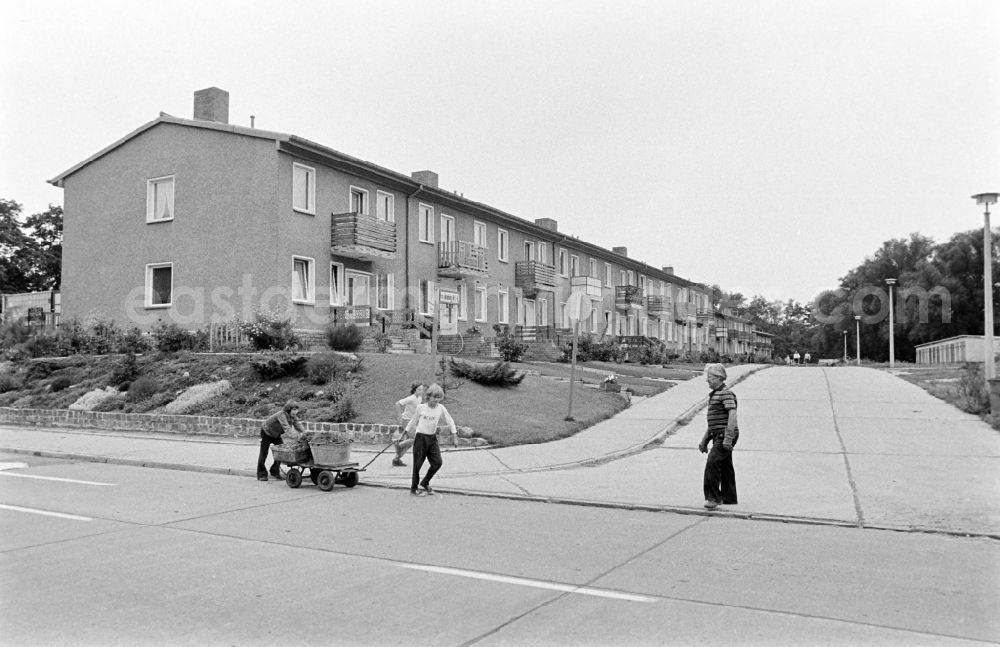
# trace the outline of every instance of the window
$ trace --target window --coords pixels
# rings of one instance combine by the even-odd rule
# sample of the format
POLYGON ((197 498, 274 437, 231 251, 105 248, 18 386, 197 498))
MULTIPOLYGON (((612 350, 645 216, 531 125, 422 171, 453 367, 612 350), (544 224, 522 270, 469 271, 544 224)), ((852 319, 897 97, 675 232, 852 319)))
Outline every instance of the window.
POLYGON ((348 270, 345 276, 345 297, 346 305, 355 306, 361 306, 370 305, 370 287, 368 274, 348 270))
POLYGON ((646 277, 643 275, 639 275, 639 281, 640 293, 645 295, 646 291, 646 277))
POLYGON ((579 265, 579 257, 575 255, 570 255, 570 276, 580 276, 579 265))
POLYGON ((547 299, 538 299, 537 304, 538 310, 536 315, 537 319, 537 325, 546 326, 548 325, 548 316, 549 310, 547 306, 547 299))
POLYGON ((572 328, 572 325, 569 316, 566 303, 561 303, 559 307, 561 326, 563 328, 572 328))
POLYGON ((619 270, 619 285, 628 285, 627 280, 627 276, 625 270, 619 270))
POLYGON ((368 215, 368 192, 369 191, 351 186, 350 191, 351 211, 363 215, 368 215))
POLYGON ((599 332, 598 329, 598 323, 601 318, 600 314, 597 308, 594 308, 591 313, 590 320, 590 332, 595 334, 599 332))
POLYGON ((419 289, 418 300, 419 298, 418 308, 422 314, 431 314, 431 306, 432 286, 431 281, 425 280, 420 280, 419 285, 419 289))
POLYGON ((147 180, 147 212, 146 219, 147 223, 173 220, 174 216, 174 175, 147 180))
POLYGON ((383 191, 377 191, 377 200, 376 217, 380 220, 390 222, 394 222, 394 195, 383 191))
POLYGON ((535 256, 534 252, 535 248, 535 243, 531 241, 524 241, 524 252, 523 261, 531 261, 535 260, 535 256))
POLYGON ((315 293, 314 260, 306 257, 293 257, 292 296, 292 301, 300 303, 314 303, 315 297, 315 293))
POLYGON ((455 225, 454 217, 443 214, 440 217, 440 241, 444 243, 454 242, 456 240, 455 225))
POLYGON ((315 169, 298 163, 293 163, 292 189, 293 193, 293 209, 297 211, 312 214, 315 212, 315 169))
POLYGON ((464 321, 468 320, 468 302, 467 287, 465 283, 460 283, 458 287, 459 298, 458 311, 458 319, 464 321))
POLYGON ((635 275, 634 271, 630 270, 627 273, 627 285, 635 285, 635 275))
POLYGON ((146 264, 146 272, 145 307, 149 308, 168 307, 172 304, 172 263, 146 264))
POLYGON ((548 265, 550 256, 549 253, 549 243, 540 243, 538 249, 538 262, 548 265))
POLYGON ((331 263, 330 272, 330 305, 341 305, 343 301, 343 288, 344 266, 339 263, 331 263))
POLYGON ((560 275, 564 276, 568 276, 569 268, 567 251, 564 249, 558 249, 558 270, 560 275))
POLYGON ((593 278, 597 279, 599 278, 598 271, 598 265, 596 259, 590 259, 590 269, 589 276, 593 278))
POLYGON ((394 308, 394 296, 393 292, 394 286, 394 275, 390 273, 388 274, 380 274, 376 275, 376 308, 385 310, 394 308))
POLYGON ((612 279, 612 269, 610 264, 605 263, 605 273, 604 282, 606 286, 610 286, 613 284, 612 279))
POLYGON ((476 286, 475 311, 475 320, 478 322, 483 322, 487 320, 487 291, 485 286, 476 286))
POLYGON ((487 247, 487 233, 486 224, 482 222, 476 221, 474 223, 474 238, 473 243, 478 246, 485 248, 487 247))
POLYGON ((508 233, 506 230, 498 228, 498 260, 504 262, 508 262, 508 233))
POLYGON ((509 321, 509 301, 508 290, 501 286, 498 291, 498 322, 502 324, 507 324, 509 321))
POLYGON ((420 204, 418 215, 418 237, 419 241, 424 242, 433 243, 433 208, 427 205, 420 204))
POLYGON ((515 325, 524 325, 524 319, 522 307, 522 297, 515 295, 514 301, 515 313, 515 325))

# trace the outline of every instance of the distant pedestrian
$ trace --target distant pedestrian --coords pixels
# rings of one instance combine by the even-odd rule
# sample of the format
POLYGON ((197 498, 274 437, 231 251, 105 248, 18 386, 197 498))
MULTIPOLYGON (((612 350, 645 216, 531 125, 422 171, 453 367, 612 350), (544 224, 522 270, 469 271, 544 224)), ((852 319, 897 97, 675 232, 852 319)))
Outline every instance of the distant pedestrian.
POLYGON ((786 353, 785 361, 786 365, 790 366, 791 364, 791 358, 786 353))
POLYGON ((413 448, 413 462, 411 488, 411 496, 434 495, 430 482, 443 463, 437 437, 438 424, 442 419, 451 432, 454 446, 458 447, 457 430, 451 415, 444 406, 440 403, 444 396, 442 388, 436 384, 431 384, 426 390, 423 403, 417 406, 416 411, 406 427, 407 432, 415 432, 413 448), (420 470, 426 457, 430 465, 426 475, 420 480, 420 470), (418 491, 418 484, 423 489, 418 491))
POLYGON ((811 354, 807 351, 804 356, 804 363, 808 365, 811 361, 811 354))
POLYGON ((715 509, 719 504, 736 505, 738 501, 732 453, 739 436, 737 421, 737 397, 725 384, 727 374, 725 368, 720 364, 709 364, 706 368, 706 380, 711 390, 709 397, 707 416, 707 429, 698 449, 703 453, 708 453, 704 472, 703 487, 705 500, 704 507, 708 509, 715 509), (711 440, 713 444, 710 452, 707 444, 711 440))
POLYGON ((283 444, 282 435, 288 432, 293 428, 299 432, 303 432, 298 416, 300 408, 297 402, 289 399, 285 404, 282 409, 268 417, 263 423, 260 432, 260 446, 257 467, 257 480, 262 481, 268 481, 268 474, 274 478, 283 479, 280 469, 280 462, 275 459, 269 471, 264 468, 270 446, 283 444))
POLYGON ((407 450, 414 444, 414 440, 410 438, 410 434, 406 430, 407 425, 413 417, 417 408, 423 401, 423 397, 427 387, 420 383, 413 383, 411 387, 410 395, 401 399, 395 403, 398 418, 400 422, 400 428, 394 444, 396 455, 392 462, 393 466, 403 467, 407 466, 402 459, 407 450))
POLYGON ((793 352, 793 360, 794 364, 799 365, 800 363, 800 355, 798 351, 793 352))

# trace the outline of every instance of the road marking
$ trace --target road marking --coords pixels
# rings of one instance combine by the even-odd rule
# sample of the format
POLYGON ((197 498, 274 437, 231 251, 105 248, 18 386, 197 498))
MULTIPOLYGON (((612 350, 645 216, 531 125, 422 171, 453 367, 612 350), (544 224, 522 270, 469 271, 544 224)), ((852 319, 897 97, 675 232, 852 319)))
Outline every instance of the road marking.
POLYGON ((24 469, 28 467, 28 464, 23 462, 0 462, 0 470, 19 469, 24 469))
POLYGON ((0 509, 4 509, 13 511, 30 513, 61 518, 65 519, 81 521, 93 521, 92 518, 64 513, 55 512, 23 507, 0 504, 0 509))
POLYGON ((402 567, 415 570, 497 582, 550 590, 637 602, 654 602, 658 599, 652 597, 607 590, 535 580, 517 577, 499 575, 461 569, 415 564, 398 564, 402 567))
POLYGON ((118 485, 111 483, 93 482, 81 480, 35 475, 8 472, 4 471, 0 471, 0 475, 53 481, 88 485, 103 486, 113 486, 118 485))

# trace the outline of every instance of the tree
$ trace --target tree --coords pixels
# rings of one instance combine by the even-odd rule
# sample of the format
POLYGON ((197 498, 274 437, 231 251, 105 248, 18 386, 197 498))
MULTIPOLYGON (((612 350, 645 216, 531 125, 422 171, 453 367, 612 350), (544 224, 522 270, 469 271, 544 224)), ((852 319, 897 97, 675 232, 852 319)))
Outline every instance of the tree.
POLYGON ((14 293, 28 291, 29 280, 24 251, 30 244, 30 239, 22 230, 22 224, 18 221, 22 206, 15 201, 0 198, 0 293, 14 293))
POLYGON ((0 293, 16 293, 58 289, 61 277, 61 268, 63 213, 62 207, 51 205, 46 211, 30 216, 24 223, 20 222, 21 205, 14 200, 0 199, 0 293))
POLYGON ((63 224, 63 207, 50 204, 46 211, 30 216, 25 223, 35 244, 30 249, 30 277, 32 290, 58 289, 61 282, 61 267, 63 224))

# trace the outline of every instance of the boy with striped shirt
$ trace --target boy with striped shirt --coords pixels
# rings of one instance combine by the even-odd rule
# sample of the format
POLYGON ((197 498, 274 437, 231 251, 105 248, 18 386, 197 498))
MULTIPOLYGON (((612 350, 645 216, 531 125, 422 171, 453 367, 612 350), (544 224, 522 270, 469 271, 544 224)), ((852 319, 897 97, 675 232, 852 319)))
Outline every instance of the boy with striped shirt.
POLYGON ((727 374, 723 364, 711 364, 706 367, 706 379, 711 390, 707 414, 707 430, 699 446, 700 452, 709 454, 706 461, 703 485, 705 499, 704 508, 715 509, 719 504, 734 505, 738 503, 735 475, 732 459, 732 451, 739 437, 739 431, 737 423, 737 398, 725 384, 727 374), (709 440, 714 442, 710 453, 708 448, 709 440))

